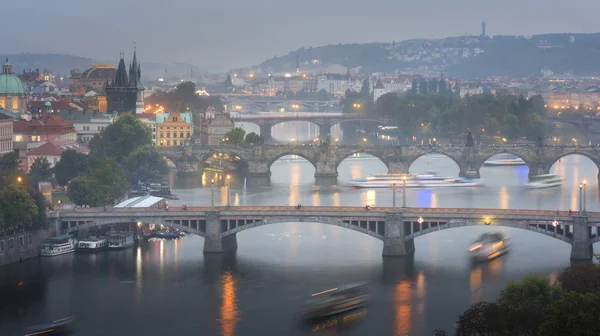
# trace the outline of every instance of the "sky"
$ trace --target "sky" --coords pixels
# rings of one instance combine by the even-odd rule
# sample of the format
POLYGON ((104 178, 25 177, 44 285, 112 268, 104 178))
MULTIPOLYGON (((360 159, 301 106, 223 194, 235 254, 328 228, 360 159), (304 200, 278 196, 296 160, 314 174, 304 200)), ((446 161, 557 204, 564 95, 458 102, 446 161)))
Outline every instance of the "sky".
POLYGON ((145 62, 183 62, 201 66, 222 66, 228 68, 255 65, 271 57, 284 55, 299 48, 342 43, 387 42, 416 38, 437 38, 481 33, 481 20, 486 20, 488 35, 529 35, 545 33, 600 33, 600 1, 594 0, 373 0, 366 1, 350 0, 216 0, 104 0, 100 1, 80 0, 4 0, 1 7, 2 21, 0 53, 40 52, 47 53, 61 53, 87 57, 100 61, 117 60, 122 49, 130 58, 135 41, 139 57, 145 62))

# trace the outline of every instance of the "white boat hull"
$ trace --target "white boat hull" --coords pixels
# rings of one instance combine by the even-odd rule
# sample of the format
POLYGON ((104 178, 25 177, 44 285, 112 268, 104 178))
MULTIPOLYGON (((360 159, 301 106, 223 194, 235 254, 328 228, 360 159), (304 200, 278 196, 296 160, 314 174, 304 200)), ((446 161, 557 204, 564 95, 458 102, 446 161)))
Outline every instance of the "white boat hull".
MULTIPOLYGON (((477 182, 463 182, 461 183, 450 183, 428 184, 406 184, 406 188, 440 188, 463 187, 478 187, 484 184, 477 182)), ((355 182, 350 184, 352 187, 361 188, 392 188, 394 184, 390 183, 386 183, 366 182, 363 183, 359 182, 355 182)), ((401 183, 396 183, 396 188, 405 188, 401 183)))
POLYGON ((484 166, 522 166, 527 164, 523 161, 486 161, 485 163, 484 161, 484 166))
POLYGON ((49 251, 41 251, 40 254, 43 257, 50 257, 67 254, 75 252, 75 248, 73 247, 72 249, 68 250, 59 251, 55 252, 49 251))
POLYGON ((547 183, 543 184, 535 183, 529 183, 524 186, 528 189, 546 189, 551 188, 558 187, 562 185, 562 183, 557 182, 555 183, 547 183))

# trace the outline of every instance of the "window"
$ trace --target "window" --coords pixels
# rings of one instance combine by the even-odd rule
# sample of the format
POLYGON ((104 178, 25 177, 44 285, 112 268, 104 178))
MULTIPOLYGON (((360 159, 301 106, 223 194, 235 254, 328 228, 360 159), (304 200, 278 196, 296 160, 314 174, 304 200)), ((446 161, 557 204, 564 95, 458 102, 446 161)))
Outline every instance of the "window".
POLYGON ((19 246, 22 247, 24 246, 24 236, 19 236, 19 246))
POLYGON ((5 244, 4 240, 1 240, 0 243, 0 252, 3 252, 5 249, 5 244))
POLYGON ((180 134, 180 138, 184 138, 184 134, 182 131, 180 134))
POLYGON ((177 138, 177 134, 175 131, 173 134, 173 138, 177 138))
POLYGON ((166 137, 168 138, 172 137, 170 135, 170 132, 165 133, 167 134, 166 137))
POLYGON ((0 107, 4 109, 5 107, 5 101, 4 99, 0 99, 0 107))
POLYGON ((178 118, 177 117, 173 117, 173 122, 177 122, 178 120, 178 118))
POLYGON ((13 238, 10 238, 8 241, 8 245, 9 249, 13 249, 14 247, 14 242, 13 238))

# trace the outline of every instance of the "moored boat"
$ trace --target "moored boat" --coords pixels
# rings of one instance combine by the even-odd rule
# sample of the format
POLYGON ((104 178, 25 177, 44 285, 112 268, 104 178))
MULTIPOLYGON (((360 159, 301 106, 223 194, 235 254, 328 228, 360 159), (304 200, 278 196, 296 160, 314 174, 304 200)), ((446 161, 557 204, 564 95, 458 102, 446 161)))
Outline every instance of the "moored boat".
POLYGON ((519 166, 526 165, 526 162, 522 159, 514 155, 510 154, 500 154, 491 158, 484 162, 484 166, 519 166))
POLYGON ((75 316, 71 316, 65 318, 32 326, 25 328, 25 336, 42 335, 55 335, 60 334, 66 332, 71 328, 73 323, 75 320, 75 316))
POLYGON ((562 185, 562 179, 560 176, 553 174, 543 174, 541 175, 533 176, 528 183, 524 186, 529 189, 542 189, 556 187, 562 185))
POLYGON ((346 285, 326 290, 313 294, 311 299, 306 302, 301 314, 303 318, 320 318, 344 312, 365 306, 370 301, 370 292, 368 288, 365 284, 358 284, 356 285, 346 285))
POLYGON ((173 232, 167 232, 157 231, 153 233, 153 236, 157 238, 170 239, 175 239, 180 237, 179 233, 173 232))
POLYGON ((104 250, 108 247, 108 242, 107 238, 103 237, 90 236, 77 242, 76 249, 77 252, 94 252, 104 250))
POLYGON ((135 242, 133 234, 129 232, 110 232, 108 235, 108 248, 112 250, 123 249, 133 246, 135 242))
POLYGON ((60 255, 74 252, 76 247, 77 241, 73 236, 69 235, 62 235, 64 236, 59 236, 48 239, 41 245, 40 255, 48 257, 60 255))
POLYGON ((503 234, 495 232, 497 233, 484 233, 473 243, 469 249, 469 252, 473 261, 481 261, 490 260, 500 256, 508 252, 510 245, 510 239, 506 237, 505 238, 503 234))
POLYGON ((427 173, 413 174, 375 174, 364 179, 351 181, 350 185, 359 188, 391 188, 394 184, 399 188, 431 188, 454 187, 475 187, 483 185, 480 181, 476 180, 468 179, 457 177, 446 177, 438 175, 436 172, 425 172, 427 173))

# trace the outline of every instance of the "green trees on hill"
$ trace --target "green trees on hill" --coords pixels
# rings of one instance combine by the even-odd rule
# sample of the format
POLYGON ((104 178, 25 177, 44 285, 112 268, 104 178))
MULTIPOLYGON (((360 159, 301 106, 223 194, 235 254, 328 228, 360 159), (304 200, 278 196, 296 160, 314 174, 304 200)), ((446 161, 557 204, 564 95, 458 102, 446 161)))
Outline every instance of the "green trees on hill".
POLYGON ((30 178, 28 174, 18 170, 18 154, 14 152, 0 156, 0 231, 15 228, 20 228, 44 225, 44 222, 39 222, 38 217, 39 212, 45 211, 45 201, 43 197, 39 203, 36 196, 41 196, 34 188, 31 188, 30 178))

